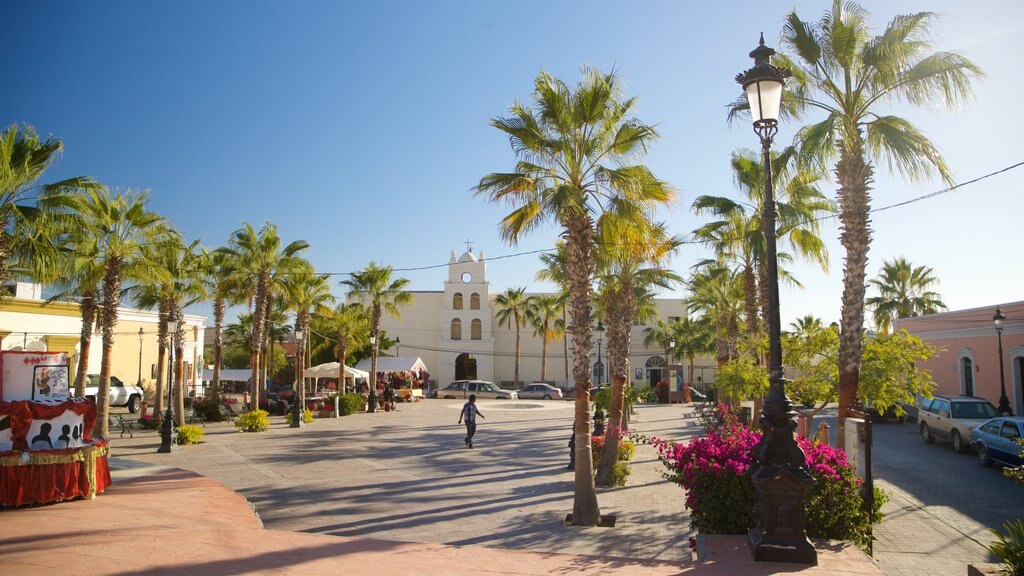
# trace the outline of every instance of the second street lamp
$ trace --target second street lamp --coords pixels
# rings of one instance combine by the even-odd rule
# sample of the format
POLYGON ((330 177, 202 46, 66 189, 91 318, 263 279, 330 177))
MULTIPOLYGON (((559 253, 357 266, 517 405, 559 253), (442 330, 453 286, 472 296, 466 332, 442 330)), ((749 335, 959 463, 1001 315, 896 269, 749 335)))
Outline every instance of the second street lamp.
POLYGON ((792 562, 806 564, 817 564, 816 551, 805 535, 805 492, 814 482, 807 468, 804 454, 795 440, 795 413, 786 394, 782 357, 776 238, 776 212, 772 179, 770 147, 778 128, 778 119, 785 79, 791 75, 790 71, 771 64, 770 59, 776 51, 765 46, 762 33, 759 45, 750 54, 755 66, 735 77, 746 93, 754 128, 761 141, 765 188, 762 222, 765 241, 768 299, 769 358, 768 363, 770 390, 765 400, 760 422, 763 436, 752 451, 755 461, 751 466, 750 472, 758 494, 756 506, 756 526, 748 533, 748 543, 756 561, 792 562))
POLYGON ((604 369, 601 352, 602 350, 602 336, 605 328, 600 320, 595 330, 598 334, 597 343, 598 354, 596 370, 595 370, 598 376, 597 381, 594 385, 594 387, 600 386, 604 378, 604 369))
POLYGON ((293 402, 292 419, 290 427, 295 428, 300 428, 303 426, 304 409, 304 401, 303 397, 304 385, 303 379, 304 373, 303 366, 304 362, 303 355, 303 343, 304 331, 300 329, 294 332, 296 343, 296 383, 294 391, 293 402))
POLYGON ((137 386, 141 388, 142 386, 141 376, 142 364, 142 356, 143 338, 144 332, 141 326, 138 333, 139 339, 139 352, 138 373, 137 386))
POLYGON ((1004 371, 1002 342, 1001 338, 1003 330, 1003 324, 1006 317, 1001 311, 1001 307, 997 307, 997 309, 993 319, 997 333, 998 343, 998 350, 1000 374, 1000 396, 997 410, 1001 415, 1012 416, 1013 412, 1009 405, 1009 401, 1005 389, 1005 378, 1004 371))

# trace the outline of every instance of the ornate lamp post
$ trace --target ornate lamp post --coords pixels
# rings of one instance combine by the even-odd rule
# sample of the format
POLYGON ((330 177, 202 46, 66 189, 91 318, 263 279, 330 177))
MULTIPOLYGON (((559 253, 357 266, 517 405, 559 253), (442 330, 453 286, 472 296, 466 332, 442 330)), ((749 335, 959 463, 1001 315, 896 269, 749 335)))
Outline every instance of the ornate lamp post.
POLYGON ((304 331, 300 329, 294 332, 296 343, 296 375, 297 377, 293 400, 291 428, 299 428, 303 427, 304 406, 304 380, 303 382, 304 370, 303 345, 304 331))
POLYGON ((816 565, 816 551, 805 535, 805 492, 814 481, 806 466, 804 454, 794 439, 795 413, 786 394, 782 357, 776 240, 776 209, 773 194, 770 147, 777 130, 784 82, 791 71, 769 64, 774 50, 765 46, 762 33, 759 46, 750 53, 755 62, 754 67, 736 76, 746 93, 755 132, 760 138, 765 176, 765 197, 762 212, 763 233, 766 240, 766 264, 768 280, 769 354, 768 362, 770 390, 765 400, 760 425, 764 436, 752 451, 755 461, 751 468, 751 475, 758 493, 756 508, 757 524, 748 534, 748 543, 756 561, 793 562, 816 565))
POLYGON ((141 378, 142 362, 142 355, 143 337, 144 333, 142 327, 140 327, 138 332, 139 342, 139 352, 138 373, 137 386, 140 387, 142 386, 141 378))
POLYGON ((1003 330, 1003 324, 1006 317, 1001 311, 1001 307, 997 307, 996 313, 993 318, 998 338, 998 349, 1000 373, 1000 396, 997 409, 1000 414, 1005 415, 1012 416, 1013 412, 1005 392, 1005 380, 1003 358, 1003 351, 1001 337, 1003 330))
POLYGON ((372 413, 376 412, 376 374, 377 342, 376 334, 371 334, 370 338, 371 348, 371 370, 369 376, 369 388, 367 412, 372 413))
POLYGON ((170 340, 168 362, 168 373, 167 377, 168 387, 168 393, 167 406, 161 427, 161 444, 157 451, 159 453, 169 453, 177 451, 177 431, 173 406, 173 402, 175 351, 177 339, 179 336, 180 324, 178 320, 173 320, 169 325, 170 340))
POLYGON ((401 345, 400 337, 396 337, 395 341, 396 349, 396 357, 400 357, 400 343, 401 345))
POLYGON ((595 387, 601 384, 604 378, 604 369, 601 352, 602 340, 603 333, 605 329, 602 322, 599 320, 598 324, 595 330, 598 334, 597 343, 598 355, 597 361, 598 375, 598 382, 594 383, 595 387))

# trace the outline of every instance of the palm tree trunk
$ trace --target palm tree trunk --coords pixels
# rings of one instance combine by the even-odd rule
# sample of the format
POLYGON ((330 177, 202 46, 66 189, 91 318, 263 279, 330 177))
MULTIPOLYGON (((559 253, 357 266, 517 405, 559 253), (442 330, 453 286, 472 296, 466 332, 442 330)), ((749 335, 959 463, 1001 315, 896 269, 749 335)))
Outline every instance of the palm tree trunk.
MULTIPOLYGON (((569 383, 569 367, 568 342, 568 334, 563 333, 563 351, 564 357, 565 377, 565 381, 567 388, 569 383)), ((563 309, 563 323, 568 326, 567 310, 563 309)))
POLYGON ((87 384, 88 360, 91 349, 91 341, 94 328, 97 308, 93 293, 83 294, 80 306, 82 321, 79 356, 74 385, 75 397, 84 397, 87 384))
POLYGON ((541 369, 540 378, 542 382, 546 382, 546 359, 548 343, 548 325, 546 321, 543 326, 542 341, 542 352, 541 369))
POLYGON ((373 341, 371 345, 371 369, 367 411, 372 413, 376 411, 376 403, 377 353, 379 342, 379 333, 381 312, 380 303, 374 302, 372 312, 372 331, 373 341))
POLYGON ((611 298, 609 308, 612 316, 609 323, 609 359, 612 369, 611 397, 610 402, 601 461, 598 466, 595 482, 600 486, 611 486, 613 468, 617 460, 618 449, 623 418, 624 396, 625 386, 629 371, 628 351, 630 330, 633 314, 632 286, 628 277, 624 277, 620 286, 618 295, 611 298))
POLYGON ((518 312, 514 312, 514 320, 516 324, 515 356, 514 379, 514 388, 519 390, 520 384, 520 324, 518 312))
POLYGON ((858 390, 863 331, 866 269, 870 239, 869 217, 870 201, 869 191, 873 176, 873 168, 864 161, 862 143, 854 142, 841 147, 841 156, 835 168, 839 184, 838 200, 842 232, 840 239, 846 251, 841 317, 839 359, 839 396, 837 438, 837 447, 845 446, 845 417, 856 402, 858 390))
POLYGON ((591 446, 590 403, 589 399, 590 377, 589 371, 591 340, 591 280, 593 272, 592 237, 592 224, 589 217, 584 215, 572 215, 565 218, 570 288, 571 328, 574 342, 573 375, 575 383, 575 419, 574 424, 575 458, 574 499, 572 517, 572 525, 596 525, 601 517, 594 482, 591 446))
POLYGON ((223 331, 225 311, 226 306, 224 298, 218 297, 214 303, 215 331, 214 350, 214 363, 213 376, 211 385, 210 396, 214 403, 218 403, 220 394, 220 379, 223 351, 223 331))
POLYGON ((159 315, 158 328, 158 356, 156 382, 155 414, 159 416, 163 413, 164 408, 163 404, 164 400, 167 396, 165 377, 166 372, 165 367, 167 362, 168 338, 168 325, 166 315, 162 310, 159 315))
POLYGON ((114 333, 118 317, 118 304, 120 300, 120 269, 121 261, 117 258, 110 258, 106 266, 103 283, 103 305, 100 311, 100 323, 102 334, 102 355, 99 388, 97 396, 97 415, 93 435, 104 439, 109 438, 108 418, 109 414, 109 391, 114 333))

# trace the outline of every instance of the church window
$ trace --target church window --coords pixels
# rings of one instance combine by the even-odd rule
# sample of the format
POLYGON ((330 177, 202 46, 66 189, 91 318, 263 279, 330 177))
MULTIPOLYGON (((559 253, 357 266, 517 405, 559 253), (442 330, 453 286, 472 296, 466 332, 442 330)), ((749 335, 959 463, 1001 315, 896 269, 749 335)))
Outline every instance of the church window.
POLYGON ((480 319, 473 319, 471 322, 471 340, 482 340, 482 323, 480 319))
POLYGON ((464 305, 464 299, 462 293, 455 293, 453 296, 453 301, 452 308, 456 310, 462 310, 464 305))
POLYGON ((470 308, 473 310, 480 310, 480 297, 479 293, 472 293, 470 300, 470 308))
POLYGON ((462 325, 460 319, 453 319, 451 322, 451 333, 450 338, 453 340, 462 340, 462 325))

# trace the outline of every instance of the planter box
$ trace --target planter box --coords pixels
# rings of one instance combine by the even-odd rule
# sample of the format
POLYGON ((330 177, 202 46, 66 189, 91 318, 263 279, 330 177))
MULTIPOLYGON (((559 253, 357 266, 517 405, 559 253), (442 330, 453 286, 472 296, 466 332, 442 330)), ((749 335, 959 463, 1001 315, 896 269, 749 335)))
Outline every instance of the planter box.
POLYGON ((324 418, 333 418, 334 416, 334 411, 332 410, 322 410, 317 413, 317 417, 324 418))

